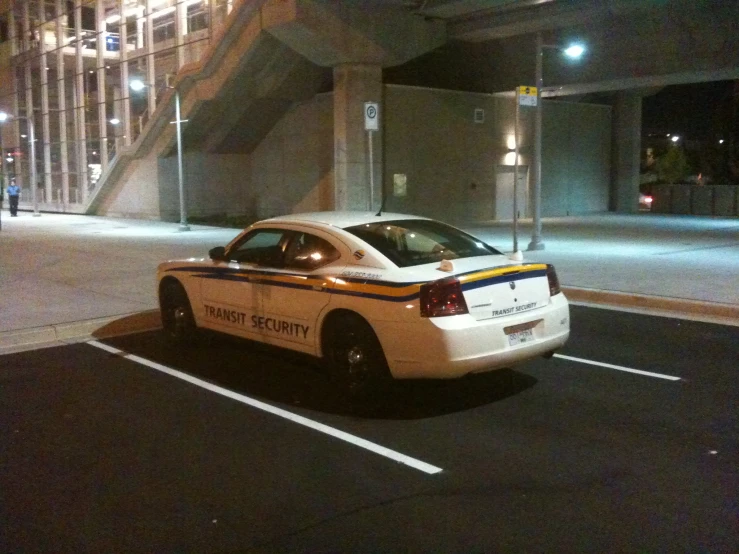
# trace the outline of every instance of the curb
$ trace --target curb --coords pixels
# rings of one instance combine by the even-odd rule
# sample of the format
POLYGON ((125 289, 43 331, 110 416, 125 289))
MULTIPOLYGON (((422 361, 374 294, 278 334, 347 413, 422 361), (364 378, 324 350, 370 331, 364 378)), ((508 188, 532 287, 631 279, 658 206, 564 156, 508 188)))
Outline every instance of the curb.
POLYGON ((658 315, 670 315, 676 317, 684 317, 688 315, 695 319, 710 322, 716 322, 724 324, 739 325, 739 305, 692 300, 603 290, 562 286, 562 290, 570 302, 640 311, 660 312, 658 315))
POLYGON ((4 332, 0 333, 0 354, 24 350, 43 345, 51 346, 60 344, 80 341, 93 338, 108 338, 120 335, 151 330, 161 327, 159 310, 150 310, 143 312, 139 312, 86 320, 4 332))
MULTIPOLYGON (((159 329, 161 325, 159 309, 87 320, 5 332, 0 332, 0 354, 10 353, 45 346, 52 346, 95 338, 105 338, 159 329)), ((735 305, 629 293, 563 286, 562 290, 570 303, 652 313, 657 315, 697 319, 701 321, 739 326, 739 306, 735 305)))

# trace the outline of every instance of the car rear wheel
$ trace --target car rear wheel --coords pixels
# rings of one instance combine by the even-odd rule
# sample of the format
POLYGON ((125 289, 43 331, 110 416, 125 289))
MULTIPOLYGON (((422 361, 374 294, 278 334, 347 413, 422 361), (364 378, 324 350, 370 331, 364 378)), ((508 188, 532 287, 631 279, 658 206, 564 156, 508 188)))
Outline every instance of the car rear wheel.
POLYGON ((161 293, 160 308, 162 323, 165 335, 168 341, 175 344, 183 344, 193 339, 196 331, 196 327, 192 310, 187 294, 182 285, 176 282, 169 282, 164 285, 161 293))
POLYGON ((345 314, 332 319, 325 330, 324 354, 331 373, 347 392, 354 398, 363 397, 378 392, 392 380, 382 348, 371 326, 361 317, 351 314, 345 314))

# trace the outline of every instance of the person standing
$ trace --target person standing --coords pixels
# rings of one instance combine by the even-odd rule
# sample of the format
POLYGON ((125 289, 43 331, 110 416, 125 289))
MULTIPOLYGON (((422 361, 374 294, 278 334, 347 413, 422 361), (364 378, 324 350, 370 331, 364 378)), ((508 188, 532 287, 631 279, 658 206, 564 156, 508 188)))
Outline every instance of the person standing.
POLYGON ((12 217, 17 217, 18 206, 20 193, 20 189, 13 180, 6 190, 8 197, 9 201, 10 213, 12 217))

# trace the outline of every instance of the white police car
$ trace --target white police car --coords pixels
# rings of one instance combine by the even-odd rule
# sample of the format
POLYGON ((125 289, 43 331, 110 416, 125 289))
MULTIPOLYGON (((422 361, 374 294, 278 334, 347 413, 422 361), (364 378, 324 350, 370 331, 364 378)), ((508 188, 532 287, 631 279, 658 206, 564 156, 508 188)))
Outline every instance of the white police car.
POLYGON ((492 247, 466 233, 437 221, 410 215, 355 212, 323 212, 276 217, 251 225, 226 246, 211 249, 209 258, 165 262, 158 267, 159 299, 164 331, 174 341, 188 341, 198 326, 322 357, 352 392, 361 392, 388 378, 451 378, 504 367, 541 355, 547 356, 565 344, 569 334, 569 308, 552 265, 514 262, 492 247))

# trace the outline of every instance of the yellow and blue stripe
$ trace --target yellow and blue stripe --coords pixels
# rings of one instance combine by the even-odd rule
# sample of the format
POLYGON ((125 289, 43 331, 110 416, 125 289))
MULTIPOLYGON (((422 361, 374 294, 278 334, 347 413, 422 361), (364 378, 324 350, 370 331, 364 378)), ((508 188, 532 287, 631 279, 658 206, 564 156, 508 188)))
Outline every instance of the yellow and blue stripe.
MULTIPOLYGON (((282 273, 260 270, 247 270, 240 268, 193 266, 184 266, 169 269, 168 272, 187 272, 193 277, 210 280, 245 282, 301 290, 310 290, 318 293, 314 287, 326 287, 324 292, 390 302, 407 302, 419 298, 421 286, 433 281, 407 282, 398 282, 352 277, 332 276, 308 276, 300 274, 282 273), (328 280, 332 285, 325 285, 328 280)), ((453 276, 460 281, 462 290, 466 291, 507 282, 546 276, 546 264, 519 264, 460 273, 453 276)))

